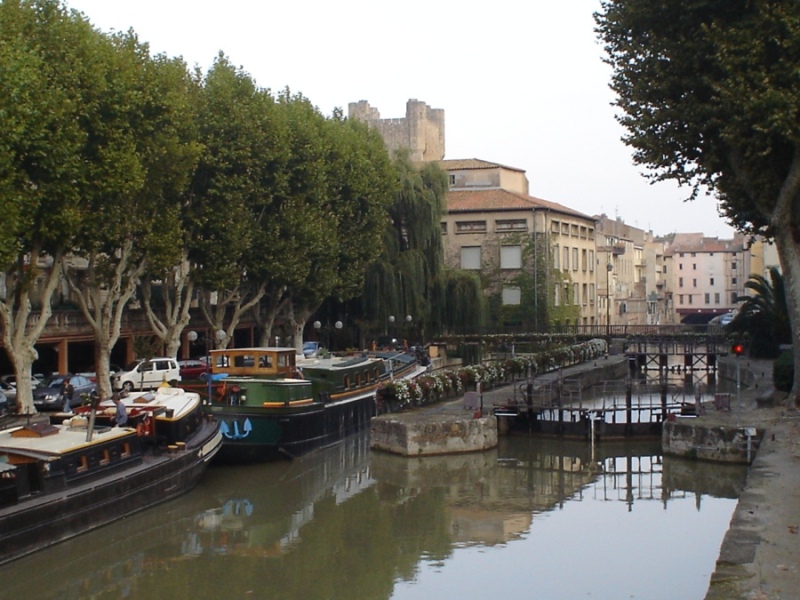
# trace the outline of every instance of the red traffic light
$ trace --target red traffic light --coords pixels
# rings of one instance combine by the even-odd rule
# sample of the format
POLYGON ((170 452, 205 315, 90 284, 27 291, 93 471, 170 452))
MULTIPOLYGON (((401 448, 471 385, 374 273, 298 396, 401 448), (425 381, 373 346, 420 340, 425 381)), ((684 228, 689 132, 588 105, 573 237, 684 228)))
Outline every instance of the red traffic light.
POLYGON ((735 355, 739 356, 743 353, 744 349, 743 345, 740 343, 734 343, 731 348, 731 352, 735 355))

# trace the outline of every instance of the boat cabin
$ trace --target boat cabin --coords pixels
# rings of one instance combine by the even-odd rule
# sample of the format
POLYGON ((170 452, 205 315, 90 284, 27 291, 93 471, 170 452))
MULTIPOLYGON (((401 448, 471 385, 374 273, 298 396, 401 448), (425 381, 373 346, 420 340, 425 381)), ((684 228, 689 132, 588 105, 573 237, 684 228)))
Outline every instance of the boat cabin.
POLYGON ((274 378, 279 377, 291 378, 296 376, 296 352, 295 348, 269 347, 262 348, 244 348, 215 350, 211 351, 211 374, 225 373, 231 376, 258 376, 274 378))

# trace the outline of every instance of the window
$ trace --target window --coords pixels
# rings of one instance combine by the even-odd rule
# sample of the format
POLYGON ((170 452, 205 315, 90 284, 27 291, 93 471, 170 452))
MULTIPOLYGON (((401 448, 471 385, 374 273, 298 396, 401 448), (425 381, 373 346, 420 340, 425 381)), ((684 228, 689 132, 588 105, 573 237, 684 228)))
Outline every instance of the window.
POLYGON ((738 300, 738 295, 736 291, 732 292, 731 299, 732 303, 736 303, 738 300))
POLYGON ((579 267, 578 262, 578 248, 573 248, 572 251, 572 262, 573 260, 572 269, 575 271, 577 271, 579 267))
POLYGON ((502 291, 502 299, 503 305, 521 305, 521 289, 518 287, 504 287, 502 291))
POLYGON ((679 304, 682 305, 684 304, 684 296, 685 295, 681 294, 679 296, 679 304))
POLYGON ((683 287, 684 284, 683 277, 679 277, 679 287, 683 287))
POLYGON ((456 223, 456 233, 484 232, 486 232, 486 221, 461 221, 456 223))
POLYGON ((714 303, 716 304, 720 304, 720 295, 719 293, 715 293, 714 296, 714 303))
POLYGON ((461 268, 467 270, 481 270, 481 246, 476 246, 474 247, 461 247, 461 268))
POLYGON ((581 252, 581 268, 583 272, 587 271, 588 265, 587 266, 588 260, 588 252, 586 249, 582 249, 581 252))
POLYGON ((732 284, 735 285, 737 284, 737 279, 738 278, 734 277, 732 279, 732 284))
POLYGON ((696 257, 696 253, 694 252, 692 252, 691 255, 691 257, 696 257))
POLYGON ((714 277, 710 277, 709 282, 710 285, 713 286, 715 282, 714 279, 714 277))
POLYGON ((587 306, 589 298, 588 291, 588 284, 584 283, 583 285, 582 283, 582 304, 587 306))
POLYGON ((595 232, 593 228, 589 228, 588 231, 588 237, 590 240, 594 240, 595 238, 595 232))
POLYGON ((560 268, 559 263, 560 265, 560 248, 559 244, 554 246, 553 259, 553 267, 554 269, 558 269, 560 268))
POLYGON ((579 230, 578 225, 574 224, 572 225, 571 226, 571 235, 574 237, 578 237, 579 233, 579 230))
POLYGON ((687 295, 688 297, 688 304, 691 305, 693 304, 693 299, 692 295, 687 295))
POLYGON ((558 234, 560 231, 560 225, 559 221, 551 221, 551 231, 554 233, 558 234))
POLYGON ((693 281, 693 287, 696 288, 697 286, 697 279, 695 278, 691 281, 693 281))
POLYGON ((683 270, 683 263, 679 263, 679 270, 683 270))
POLYGON ((582 239, 586 239, 587 237, 587 229, 585 226, 581 226, 580 229, 580 236, 582 239))
POLYGON ((592 306, 595 302, 595 285, 596 284, 593 283, 589 284, 589 301, 592 306))
POLYGON ((441 229, 441 233, 442 235, 446 235, 448 230, 446 222, 442 222, 440 223, 441 229))
POLYGON ((525 219, 511 219, 507 220, 496 220, 496 231, 500 232, 511 231, 527 231, 528 227, 527 223, 525 219))
POLYGON ((560 291, 561 289, 559 285, 555 285, 554 288, 554 306, 559 306, 560 304, 560 291))
POLYGON ((569 270, 569 248, 565 246, 563 249, 563 262, 562 266, 563 270, 569 270))
POLYGON ((451 186, 455 186, 456 181, 456 177, 454 174, 450 174, 449 177, 449 185, 451 186))
POLYGON ((593 250, 589 250, 589 271, 592 272, 594 271, 595 259, 593 250))
POLYGON ((693 270, 696 270, 697 268, 697 267, 696 263, 693 263, 692 266, 693 270))
POLYGON ((732 262, 732 269, 734 270, 738 269, 737 268, 738 263, 736 262, 732 262))
POLYGON ((684 253, 679 253, 679 257, 682 258, 684 257, 684 253))
POLYGON ((578 305, 580 300, 579 293, 580 292, 579 285, 578 283, 574 283, 573 286, 573 304, 577 306, 578 305))
POLYGON ((562 223, 561 226, 561 231, 562 235, 569 235, 569 224, 565 223, 562 223))
POLYGON ((705 293, 705 304, 710 304, 710 293, 705 293))
POLYGON ((500 246, 500 265, 501 269, 522 269, 521 254, 521 246, 500 246))

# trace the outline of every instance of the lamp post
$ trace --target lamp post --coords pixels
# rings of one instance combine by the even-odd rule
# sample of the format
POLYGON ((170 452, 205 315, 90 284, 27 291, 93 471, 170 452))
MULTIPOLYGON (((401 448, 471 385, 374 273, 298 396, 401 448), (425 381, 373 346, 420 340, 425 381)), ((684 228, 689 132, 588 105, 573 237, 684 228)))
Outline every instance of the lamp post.
POLYGON ((215 337, 217 342, 217 346, 219 346, 227 336, 226 332, 224 330, 220 329, 215 332, 215 337))
POLYGON ((391 315, 388 317, 389 327, 389 335, 391 340, 392 350, 394 349, 394 345, 396 341, 394 334, 395 315, 391 315))
POLYGON ((338 335, 341 330, 342 330, 343 326, 343 325, 342 321, 338 320, 334 323, 334 328, 335 332, 334 341, 336 341, 338 346, 338 335))
POLYGON ((610 262, 607 263, 606 300, 606 315, 607 319, 606 324, 606 334, 609 339, 610 337, 610 296, 610 274, 613 269, 613 264, 610 262))
MULTIPOLYGON (((411 336, 412 330, 412 323, 413 319, 411 315, 410 314, 405 317, 405 318, 407 329, 408 330, 407 334, 407 338, 413 337, 411 336)), ((408 344, 406 338, 406 343, 404 343, 404 350, 407 350, 408 344)))

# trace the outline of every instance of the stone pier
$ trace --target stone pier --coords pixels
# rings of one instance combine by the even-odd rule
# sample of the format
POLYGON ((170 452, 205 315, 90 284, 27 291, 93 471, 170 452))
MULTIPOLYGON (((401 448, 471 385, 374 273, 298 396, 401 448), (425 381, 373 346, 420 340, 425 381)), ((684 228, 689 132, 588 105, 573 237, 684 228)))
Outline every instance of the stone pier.
POLYGON ((448 409, 435 412, 421 411, 383 415, 372 419, 371 426, 371 448, 406 456, 425 456, 483 451, 497 446, 498 442, 497 420, 493 415, 480 417, 469 411, 451 405, 448 409))

